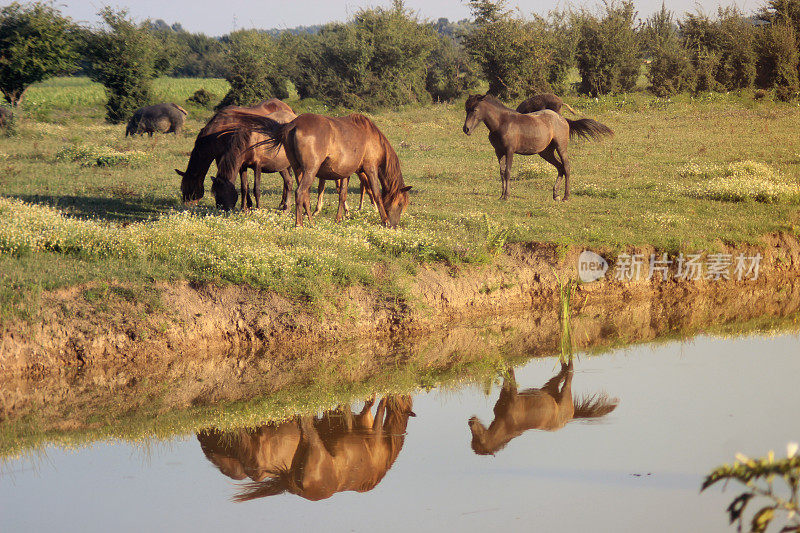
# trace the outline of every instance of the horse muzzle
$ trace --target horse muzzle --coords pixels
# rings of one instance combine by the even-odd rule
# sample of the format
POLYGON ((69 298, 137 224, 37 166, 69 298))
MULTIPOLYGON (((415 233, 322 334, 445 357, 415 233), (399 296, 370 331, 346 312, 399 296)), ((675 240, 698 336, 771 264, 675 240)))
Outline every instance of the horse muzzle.
POLYGON ((467 135, 471 135, 471 129, 465 124, 463 127, 463 132, 467 135))

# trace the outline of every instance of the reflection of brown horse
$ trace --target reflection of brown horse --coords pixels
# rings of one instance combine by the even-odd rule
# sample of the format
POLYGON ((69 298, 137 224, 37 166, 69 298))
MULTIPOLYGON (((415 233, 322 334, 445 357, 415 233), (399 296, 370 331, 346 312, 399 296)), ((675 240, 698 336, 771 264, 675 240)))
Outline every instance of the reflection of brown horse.
POLYGON ((518 392, 513 370, 509 371, 509 377, 505 378, 499 398, 494 408, 495 417, 488 429, 474 416, 468 421, 472 434, 472 447, 476 454, 484 455, 493 454, 505 447, 509 441, 530 429, 553 431, 563 428, 569 421, 580 418, 596 418, 604 416, 616 408, 618 400, 602 394, 588 397, 578 401, 573 400, 571 386, 573 375, 573 366, 571 360, 568 365, 563 363, 560 372, 552 378, 540 389, 529 389, 518 392))
POLYGON ((348 406, 326 412, 320 417, 304 417, 279 425, 270 425, 251 431, 240 431, 238 435, 226 435, 215 430, 201 432, 198 436, 205 454, 224 474, 238 480, 248 477, 256 482, 244 486, 243 491, 234 498, 239 502, 289 492, 314 501, 327 498, 337 492, 354 490, 364 492, 372 489, 381 481, 393 464, 403 445, 408 418, 413 415, 411 398, 407 396, 388 396, 381 399, 374 416, 371 411, 374 401, 368 401, 360 413, 354 415, 348 406))
MULTIPOLYGON (((222 157, 229 151, 233 138, 229 131, 235 126, 237 120, 233 112, 238 110, 270 118, 278 123, 286 123, 297 117, 291 108, 279 99, 269 99, 253 107, 243 107, 231 106, 224 108, 215 114, 198 134, 185 172, 175 169, 176 173, 182 177, 181 186, 184 203, 191 204, 200 200, 204 194, 203 183, 212 161, 216 161, 219 168, 222 157)), ((260 172, 280 172, 284 182, 284 189, 280 209, 286 209, 288 193, 292 186, 289 170, 289 163, 282 149, 268 149, 262 146, 261 150, 249 152, 235 171, 240 173, 243 197, 242 207, 246 208, 250 203, 246 172, 249 167, 254 171, 256 206, 260 205, 260 172), (243 201, 247 196, 247 204, 243 201)), ((254 137, 253 142, 261 141, 264 137, 254 137)), ((235 202, 236 194, 234 185, 233 197, 235 202)))

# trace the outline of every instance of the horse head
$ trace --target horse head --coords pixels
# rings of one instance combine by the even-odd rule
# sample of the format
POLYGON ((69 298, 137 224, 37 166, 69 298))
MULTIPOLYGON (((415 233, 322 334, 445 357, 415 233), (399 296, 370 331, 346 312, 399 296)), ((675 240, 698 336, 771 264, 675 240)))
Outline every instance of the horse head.
POLYGON ((177 174, 182 177, 180 189, 181 187, 182 198, 184 205, 189 206, 195 205, 204 195, 204 188, 203 181, 201 180, 194 179, 188 175, 188 171, 184 172, 178 169, 174 169, 177 174))
POLYGON ((465 134, 470 135, 474 129, 483 119, 483 114, 480 105, 486 97, 486 95, 470 95, 465 103, 466 116, 463 128, 465 134))
POLYGON ((234 209, 238 198, 235 185, 229 181, 212 175, 212 184, 211 191, 215 198, 216 206, 219 209, 226 210, 226 211, 234 209))
POLYGON ((386 225, 391 228, 395 228, 399 223, 402 214, 409 203, 409 197, 408 192, 413 186, 404 186, 396 194, 392 195, 388 193, 382 198, 387 215, 387 220, 386 225))

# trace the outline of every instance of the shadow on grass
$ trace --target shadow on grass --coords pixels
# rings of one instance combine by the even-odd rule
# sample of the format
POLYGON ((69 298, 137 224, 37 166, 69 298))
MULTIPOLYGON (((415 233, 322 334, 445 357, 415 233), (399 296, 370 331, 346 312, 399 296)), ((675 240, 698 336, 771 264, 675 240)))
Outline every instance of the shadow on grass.
POLYGON ((82 218, 102 219, 111 222, 136 222, 151 219, 159 216, 170 210, 182 207, 177 198, 129 197, 108 197, 64 195, 11 195, 9 196, 29 203, 46 205, 64 211, 67 215, 82 218))

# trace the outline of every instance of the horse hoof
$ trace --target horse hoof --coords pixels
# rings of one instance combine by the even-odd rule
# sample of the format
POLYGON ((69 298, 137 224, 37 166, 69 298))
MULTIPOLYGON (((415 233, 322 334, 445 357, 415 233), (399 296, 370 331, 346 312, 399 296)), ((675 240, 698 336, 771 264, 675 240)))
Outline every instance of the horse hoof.
POLYGON ((564 202, 568 201, 569 200, 569 196, 564 196, 561 201, 564 202))

